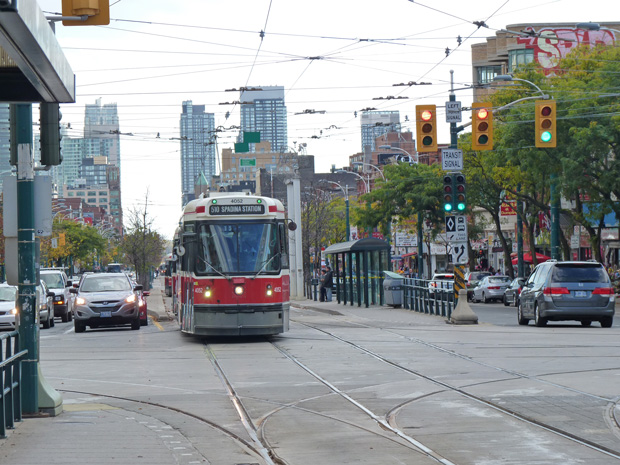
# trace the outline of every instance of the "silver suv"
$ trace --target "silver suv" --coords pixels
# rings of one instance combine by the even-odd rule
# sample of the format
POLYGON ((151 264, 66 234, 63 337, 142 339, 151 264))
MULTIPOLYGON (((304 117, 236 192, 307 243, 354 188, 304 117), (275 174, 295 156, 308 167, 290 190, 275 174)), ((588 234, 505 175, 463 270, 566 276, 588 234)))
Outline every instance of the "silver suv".
POLYGON ((590 326, 593 321, 599 321, 602 327, 607 328, 612 327, 615 308, 615 294, 609 277, 605 269, 600 263, 592 261, 582 262, 562 262, 551 260, 537 266, 524 285, 520 295, 518 309, 518 324, 527 325, 532 318, 537 326, 544 326, 550 321, 576 320, 581 322, 582 326, 590 326))
POLYGON ((42 268, 40 271, 40 279, 45 282, 49 290, 55 294, 54 299, 54 311, 53 317, 60 317, 63 322, 71 321, 73 309, 73 299, 70 290, 72 283, 67 277, 65 273, 62 269, 48 268, 42 268))

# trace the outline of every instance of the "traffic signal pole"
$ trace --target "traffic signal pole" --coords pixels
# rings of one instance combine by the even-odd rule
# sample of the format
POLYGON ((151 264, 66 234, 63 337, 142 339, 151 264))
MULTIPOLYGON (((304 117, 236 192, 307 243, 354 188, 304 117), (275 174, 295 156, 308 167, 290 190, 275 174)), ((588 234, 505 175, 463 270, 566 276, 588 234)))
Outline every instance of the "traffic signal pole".
MULTIPOLYGON (((454 280, 455 301, 457 303, 450 317, 450 322, 454 324, 477 324, 478 318, 469 305, 467 301, 467 290, 464 277, 465 271, 465 266, 461 265, 454 265, 454 280)), ((450 146, 451 149, 458 149, 458 134, 465 126, 458 127, 454 121, 450 123, 450 137, 451 135, 450 146)), ((454 89, 453 70, 451 70, 451 90, 449 96, 449 102, 456 102, 456 97, 454 93, 454 89)))
POLYGON ((18 238, 18 296, 17 303, 19 323, 17 324, 20 340, 20 350, 28 350, 27 358, 22 362, 22 409, 24 414, 38 414, 38 392, 39 328, 36 309, 35 229, 34 210, 34 160, 32 143, 33 139, 32 122, 32 104, 11 104, 11 124, 15 126, 11 134, 16 138, 17 156, 17 204, 18 238))

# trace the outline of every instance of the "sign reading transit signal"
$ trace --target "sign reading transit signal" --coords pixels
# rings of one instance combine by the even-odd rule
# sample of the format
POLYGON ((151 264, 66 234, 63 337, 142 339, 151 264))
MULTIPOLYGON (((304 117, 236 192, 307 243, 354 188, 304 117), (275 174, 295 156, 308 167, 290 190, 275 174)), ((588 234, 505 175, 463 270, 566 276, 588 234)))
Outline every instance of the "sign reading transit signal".
POLYGON ((460 149, 442 149, 441 153, 442 157, 442 169, 445 171, 460 171, 464 169, 463 160, 463 151, 460 149))

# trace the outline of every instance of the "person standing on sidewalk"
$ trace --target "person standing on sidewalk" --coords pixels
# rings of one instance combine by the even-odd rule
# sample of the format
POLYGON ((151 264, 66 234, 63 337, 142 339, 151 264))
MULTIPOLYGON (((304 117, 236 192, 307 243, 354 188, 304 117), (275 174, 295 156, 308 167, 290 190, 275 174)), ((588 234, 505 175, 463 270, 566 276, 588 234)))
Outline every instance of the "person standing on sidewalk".
POLYGON ((327 271, 323 277, 322 286, 325 293, 325 301, 329 302, 332 301, 333 274, 330 266, 327 266, 326 269, 327 271))
POLYGON ((323 303, 326 299, 326 291, 324 283, 325 283, 326 270, 322 268, 321 273, 319 288, 319 301, 323 303))

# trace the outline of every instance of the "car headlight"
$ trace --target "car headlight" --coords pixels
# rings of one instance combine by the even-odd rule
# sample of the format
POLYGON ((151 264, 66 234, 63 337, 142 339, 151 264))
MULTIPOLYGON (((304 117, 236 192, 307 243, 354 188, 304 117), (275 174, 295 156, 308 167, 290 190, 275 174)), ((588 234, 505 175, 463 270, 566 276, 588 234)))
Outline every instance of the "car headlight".
POLYGON ((86 300, 85 299, 81 297, 77 297, 75 301, 76 304, 79 305, 84 305, 86 304, 86 300))
POLYGON ((16 315, 18 313, 18 309, 17 308, 13 308, 10 313, 13 315, 16 315))
POLYGON ((133 294, 129 296, 124 300, 128 303, 132 303, 136 301, 136 296, 137 295, 133 294))

